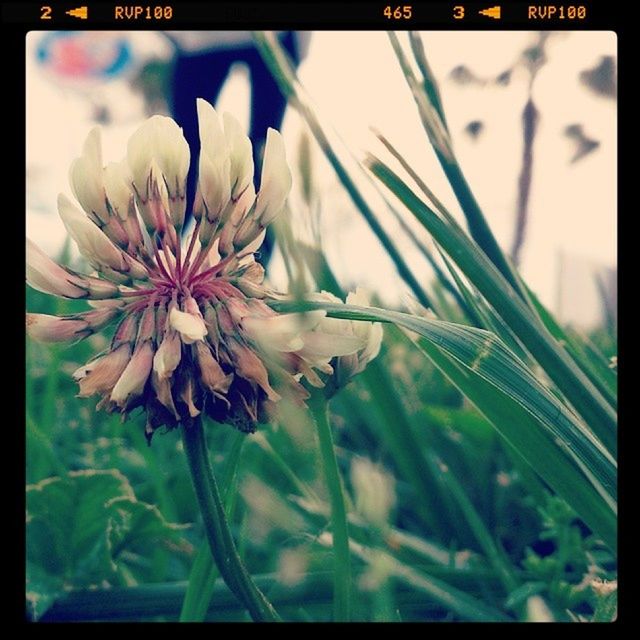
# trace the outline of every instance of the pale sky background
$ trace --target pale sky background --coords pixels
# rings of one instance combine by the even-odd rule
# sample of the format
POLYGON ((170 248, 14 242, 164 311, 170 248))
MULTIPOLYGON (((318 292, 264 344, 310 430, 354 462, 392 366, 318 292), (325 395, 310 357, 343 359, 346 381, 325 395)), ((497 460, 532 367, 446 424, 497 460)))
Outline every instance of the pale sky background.
MULTIPOLYGON (((603 55, 617 56, 617 39, 613 32, 561 32, 547 46, 549 61, 537 78, 533 97, 541 116, 536 144, 529 227, 521 269, 528 283, 552 309, 558 310, 558 260, 561 251, 571 266, 562 287, 562 317, 586 326, 598 320, 599 306, 592 280, 594 269, 617 266, 616 102, 591 94, 578 80, 579 71, 593 67, 603 55), (600 141, 600 148, 575 164, 568 163, 574 151, 563 132, 567 124, 582 123, 588 135, 600 141)), ((531 32, 438 32, 422 33, 429 61, 440 85, 449 126, 460 163, 501 245, 510 247, 513 231, 517 181, 522 150, 521 113, 527 95, 526 74, 515 75, 508 87, 459 86, 447 77, 452 68, 463 64, 479 75, 497 76, 537 37, 531 32), (483 120, 486 129, 476 142, 462 131, 470 120, 483 120)), ((300 68, 300 78, 323 115, 358 158, 368 150, 387 158, 368 127, 375 126, 397 147, 436 193, 456 213, 459 209, 428 143, 408 89, 384 32, 340 32, 314 32, 308 56, 300 68)), ((106 103, 114 120, 103 131, 104 160, 118 160, 125 154, 127 139, 145 117, 141 97, 133 94, 123 79, 96 86, 62 86, 37 68, 34 51, 43 32, 31 32, 27 38, 27 234, 52 256, 57 255, 66 234, 54 208, 59 191, 71 194, 66 173, 72 160, 80 154, 82 143, 93 124, 91 103, 106 103)), ((401 302, 407 290, 318 149, 314 156, 317 182, 322 195, 322 239, 327 256, 342 283, 375 289, 389 305, 401 302)), ((220 110, 229 110, 243 122, 248 122, 249 87, 245 75, 240 71, 230 78, 217 105, 220 110)), ((152 32, 130 32, 129 37, 139 60, 150 55, 170 56, 170 50, 163 38, 152 32)), ((302 122, 290 108, 282 127, 291 164, 295 164, 302 122)), ((423 264, 392 220, 382 219, 409 261, 423 264)), ((277 257, 270 272, 273 282, 282 285, 285 273, 277 257)), ((417 275, 431 278, 427 269, 417 275)), ((296 195, 290 200, 296 213, 296 195)))

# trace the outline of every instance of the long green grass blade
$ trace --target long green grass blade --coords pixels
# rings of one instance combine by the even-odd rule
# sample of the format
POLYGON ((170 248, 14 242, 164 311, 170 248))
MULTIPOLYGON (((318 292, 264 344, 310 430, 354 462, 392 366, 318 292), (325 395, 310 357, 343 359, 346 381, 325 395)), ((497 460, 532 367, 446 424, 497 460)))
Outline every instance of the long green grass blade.
MULTIPOLYGON (((423 80, 430 89, 426 90, 416 77, 395 33, 388 32, 390 40, 415 101, 423 125, 437 157, 465 215, 470 233, 473 238, 517 293, 524 298, 524 294, 510 264, 498 244, 456 159, 449 134, 440 115, 442 108, 438 97, 434 103, 433 98, 439 95, 435 81, 431 73, 423 80)), ((430 72, 422 49, 422 71, 430 72)), ((414 36, 414 52, 417 50, 414 36)))
POLYGON ((459 233, 444 221, 411 190, 395 173, 379 160, 373 158, 368 162, 372 171, 405 205, 430 232, 438 243, 514 332, 560 390, 597 436, 612 453, 616 452, 616 414, 591 382, 519 297, 514 292, 485 254, 464 234, 459 233))

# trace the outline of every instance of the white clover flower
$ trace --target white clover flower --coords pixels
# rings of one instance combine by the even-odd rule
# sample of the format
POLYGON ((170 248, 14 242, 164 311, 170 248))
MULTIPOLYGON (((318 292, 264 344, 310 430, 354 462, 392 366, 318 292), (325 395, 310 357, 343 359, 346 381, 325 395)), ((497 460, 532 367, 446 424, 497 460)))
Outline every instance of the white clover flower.
POLYGON ((269 129, 260 192, 254 190, 251 144, 235 119, 225 114, 221 122, 211 104, 198 100, 201 144, 195 230, 182 242, 181 233, 185 211, 185 183, 190 160, 189 149, 178 125, 169 118, 154 115, 130 137, 125 161, 103 165, 99 129, 91 130, 79 158, 71 164, 70 185, 82 210, 63 194, 58 198, 59 213, 70 235, 96 274, 84 275, 56 264, 34 244, 27 240, 27 283, 37 290, 66 298, 87 300, 92 307, 86 312, 63 317, 27 314, 27 331, 32 337, 45 341, 81 340, 118 320, 109 348, 74 373, 82 397, 101 395, 98 407, 125 415, 140 406, 146 413, 148 438, 161 426, 173 428, 203 413, 250 433, 274 412, 283 395, 302 404, 309 394, 300 381, 302 376, 322 385, 314 369, 330 372, 329 361, 336 356, 355 356, 356 365, 378 350, 371 340, 371 329, 332 323, 321 310, 305 314, 278 314, 265 303, 272 293, 264 284, 264 270, 253 255, 260 248, 266 227, 283 209, 292 182, 280 133, 269 129), (348 327, 327 338, 319 327, 348 327))
MULTIPOLYGON (((368 363, 378 355, 383 337, 383 331, 380 323, 376 323, 324 317, 312 330, 301 335, 304 346, 299 352, 303 359, 314 367, 332 376, 332 386, 334 391, 346 385, 354 376, 363 371, 368 363)), ((369 297, 363 290, 359 288, 347 295, 346 303, 361 306, 369 306, 369 297)), ((309 300, 318 302, 343 303, 340 299, 327 291, 308 295, 309 300)), ((307 378, 313 386, 322 386, 322 380, 311 370, 307 378)))

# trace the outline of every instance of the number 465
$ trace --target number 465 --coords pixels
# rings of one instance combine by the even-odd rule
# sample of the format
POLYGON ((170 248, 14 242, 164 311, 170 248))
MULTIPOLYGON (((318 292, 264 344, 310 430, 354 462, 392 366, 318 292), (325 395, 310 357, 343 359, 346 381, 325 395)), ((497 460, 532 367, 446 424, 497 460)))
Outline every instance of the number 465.
POLYGON ((393 19, 398 20, 403 19, 407 20, 412 18, 412 6, 408 5, 403 6, 398 6, 392 9, 392 6, 386 6, 384 10, 383 15, 388 19, 393 19))

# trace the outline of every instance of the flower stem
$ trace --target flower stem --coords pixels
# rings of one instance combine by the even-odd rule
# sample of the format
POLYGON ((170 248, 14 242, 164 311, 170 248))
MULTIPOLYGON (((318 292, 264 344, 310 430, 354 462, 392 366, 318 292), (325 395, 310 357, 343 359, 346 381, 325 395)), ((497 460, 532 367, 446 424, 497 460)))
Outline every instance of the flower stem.
POLYGON ((237 552, 227 521, 222 502, 209 460, 201 419, 198 417, 189 424, 185 424, 182 429, 183 442, 191 473, 193 485, 202 515, 212 554, 226 584, 247 609, 254 621, 279 621, 280 619, 273 607, 253 581, 237 552))
POLYGON ((322 465, 331 505, 331 522, 333 537, 334 565, 334 621, 349 621, 350 615, 351 567, 349 547, 349 538, 344 495, 336 458, 330 424, 328 418, 328 405, 322 389, 312 389, 309 405, 317 430, 319 440, 322 465))

